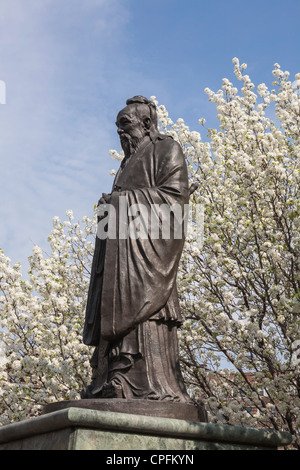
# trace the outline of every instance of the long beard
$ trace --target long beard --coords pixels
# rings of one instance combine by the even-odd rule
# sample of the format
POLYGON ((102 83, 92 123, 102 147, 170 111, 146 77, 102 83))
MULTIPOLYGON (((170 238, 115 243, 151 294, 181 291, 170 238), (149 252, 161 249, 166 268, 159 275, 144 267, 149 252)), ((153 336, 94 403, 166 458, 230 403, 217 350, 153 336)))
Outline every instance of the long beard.
POLYGON ((125 158, 129 158, 134 152, 138 146, 140 139, 137 137, 133 137, 128 134, 123 134, 121 137, 120 142, 121 140, 121 145, 125 155, 125 158))

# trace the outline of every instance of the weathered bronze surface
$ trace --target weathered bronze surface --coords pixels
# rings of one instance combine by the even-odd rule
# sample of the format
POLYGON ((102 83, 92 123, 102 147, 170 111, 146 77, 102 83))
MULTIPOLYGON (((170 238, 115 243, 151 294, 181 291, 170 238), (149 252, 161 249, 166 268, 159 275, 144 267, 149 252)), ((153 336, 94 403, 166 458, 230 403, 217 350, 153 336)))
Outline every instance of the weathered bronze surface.
MULTIPOLYGON (((102 458, 106 458, 105 450, 119 450, 151 451, 150 455, 154 456, 152 463, 172 463, 168 461, 159 462, 157 458, 157 451, 183 451, 199 450, 272 450, 289 445, 292 441, 292 437, 289 433, 262 429, 253 429, 245 427, 206 423, 192 422, 185 420, 144 416, 133 414, 77 408, 71 407, 20 422, 0 427, 0 450, 102 450, 99 454, 102 458)), ((200 462, 203 457, 198 454, 200 462)), ((139 403, 145 400, 134 400, 139 403)), ((142 455, 147 457, 146 453, 142 455)))
POLYGON ((198 405, 190 403, 176 403, 169 401, 148 400, 144 399, 136 400, 138 399, 111 398, 103 399, 96 398, 92 399, 75 400, 67 401, 62 401, 49 404, 44 407, 43 414, 47 414, 65 409, 74 407, 78 408, 102 411, 122 413, 134 415, 138 415, 168 418, 173 418, 191 421, 198 422, 206 422, 207 420, 206 414, 204 409, 199 403, 198 405))
MULTIPOLYGON (((121 233, 122 227, 117 223, 115 236, 96 240, 87 305, 83 340, 85 344, 95 346, 95 351, 91 360, 93 375, 91 383, 82 393, 83 399, 108 398, 141 399, 183 403, 191 403, 185 387, 180 370, 178 351, 177 330, 182 322, 176 285, 176 277, 185 237, 174 237, 174 226, 170 225, 170 238, 152 237, 151 233, 145 238, 124 237, 121 233)), ((127 106, 119 112, 116 122, 121 143, 125 155, 114 181, 111 194, 103 194, 99 202, 99 207, 110 205, 120 217, 120 197, 127 213, 136 203, 150 209, 154 204, 171 206, 175 203, 183 209, 189 200, 188 178, 186 162, 180 145, 170 137, 158 132, 156 106, 141 95, 126 101, 127 106)))

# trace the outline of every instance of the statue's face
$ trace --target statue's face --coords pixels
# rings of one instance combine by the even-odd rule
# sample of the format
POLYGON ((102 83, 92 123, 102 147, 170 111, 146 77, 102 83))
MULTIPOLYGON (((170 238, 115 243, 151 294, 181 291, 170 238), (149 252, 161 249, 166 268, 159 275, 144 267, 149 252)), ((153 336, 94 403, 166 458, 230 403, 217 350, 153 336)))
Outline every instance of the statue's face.
POLYGON ((129 156, 137 147, 139 143, 146 134, 146 129, 143 120, 137 110, 138 108, 134 105, 129 105, 119 112, 116 122, 118 129, 117 131, 120 137, 121 145, 124 151, 125 156, 129 156))

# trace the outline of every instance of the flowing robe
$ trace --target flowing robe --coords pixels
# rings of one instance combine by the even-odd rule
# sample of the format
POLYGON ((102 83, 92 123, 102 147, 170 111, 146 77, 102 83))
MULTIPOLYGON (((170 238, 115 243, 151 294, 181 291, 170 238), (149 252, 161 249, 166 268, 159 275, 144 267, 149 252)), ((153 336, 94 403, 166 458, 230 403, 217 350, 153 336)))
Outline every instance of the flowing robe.
POLYGON ((188 203, 188 180, 186 162, 180 145, 170 137, 158 135, 155 140, 145 139, 136 152, 120 168, 115 179, 110 204, 114 209, 110 215, 108 223, 109 235, 106 240, 96 239, 84 329, 84 344, 97 346, 98 385, 94 389, 99 391, 105 381, 116 380, 123 390, 123 396, 129 396, 180 401, 188 401, 179 366, 177 340, 177 326, 182 323, 176 286, 176 276, 184 241, 183 225, 184 221, 184 209, 188 203), (163 205, 169 218, 170 236, 157 235, 157 227, 163 228, 163 224, 168 222, 162 218, 159 208, 163 205), (145 228, 143 235, 139 232, 126 233, 127 229, 137 225, 132 226, 136 210, 142 207, 146 210, 138 212, 140 228, 145 228), (181 209, 178 220, 171 209, 175 206, 181 209), (110 228, 117 221, 111 233, 110 228))

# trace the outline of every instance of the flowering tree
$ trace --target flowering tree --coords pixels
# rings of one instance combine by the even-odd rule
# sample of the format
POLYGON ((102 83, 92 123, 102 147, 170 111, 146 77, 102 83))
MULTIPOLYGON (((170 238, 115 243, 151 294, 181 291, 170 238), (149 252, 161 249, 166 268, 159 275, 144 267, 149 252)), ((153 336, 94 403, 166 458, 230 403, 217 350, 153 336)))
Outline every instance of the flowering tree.
POLYGON ((95 220, 91 220, 87 217, 83 218, 84 229, 77 223, 72 223, 73 213, 68 211, 68 220, 62 223, 56 216, 53 220, 53 229, 49 237, 51 255, 44 254, 38 246, 34 247, 32 255, 29 259, 30 267, 28 280, 22 280, 20 265, 10 266, 10 261, 0 250, 0 292, 1 324, 3 328, 1 332, 2 348, 5 354, 0 361, 0 422, 4 424, 38 414, 43 404, 60 400, 78 398, 82 389, 86 388, 91 374, 89 361, 90 353, 88 349, 82 342, 83 318, 89 279, 89 272, 94 246, 95 220))
MULTIPOLYGON (((188 234, 178 276, 181 305, 185 320, 180 335, 182 367, 190 393, 205 403, 211 421, 289 430, 296 438, 300 423, 300 370, 297 352, 300 347, 299 323, 300 299, 300 193, 300 101, 297 76, 293 85, 289 80, 289 74, 275 64, 273 90, 262 84, 255 88, 249 76, 244 73, 246 66, 234 58, 236 80, 242 84, 240 92, 226 78, 217 94, 206 88, 209 100, 216 104, 220 124, 218 130, 208 129, 206 142, 198 133, 189 129, 182 119, 172 123, 164 106, 157 106, 161 130, 180 142, 185 152, 191 183, 198 183, 198 188, 191 197, 191 210, 197 213, 202 207, 204 215, 203 237, 199 237, 199 227, 192 225, 188 234)), ((20 266, 11 267, 9 260, 0 251, 0 310, 3 329, 1 333, 5 354, 0 366, 1 424, 37 414, 44 403, 57 400, 76 398, 90 376, 89 363, 90 352, 81 339, 84 312, 96 227, 95 219, 83 218, 84 229, 72 221, 72 213, 68 211, 68 221, 62 222, 55 217, 53 230, 49 238, 51 249, 50 255, 43 254, 38 246, 34 248, 30 261, 29 280, 22 280, 20 266)), ((121 159, 122 155, 113 150, 112 157, 121 159)))

